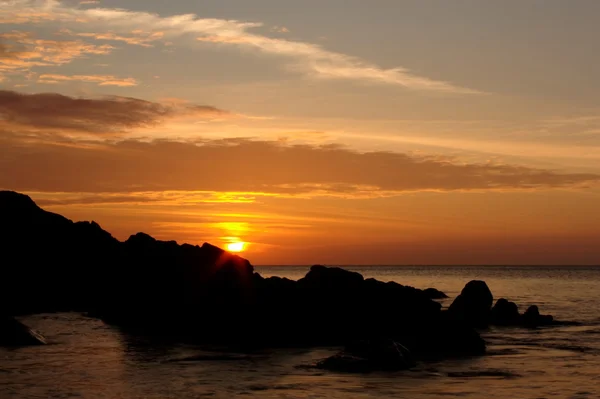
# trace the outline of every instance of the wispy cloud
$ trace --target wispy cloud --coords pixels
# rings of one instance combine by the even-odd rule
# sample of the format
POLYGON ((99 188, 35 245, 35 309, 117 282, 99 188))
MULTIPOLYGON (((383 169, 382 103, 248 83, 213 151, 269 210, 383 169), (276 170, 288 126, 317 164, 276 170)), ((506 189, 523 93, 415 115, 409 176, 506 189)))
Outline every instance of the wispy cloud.
POLYGON ((138 83, 136 79, 132 78, 121 78, 110 75, 72 75, 50 74, 41 74, 38 79, 38 83, 47 84, 54 84, 64 82, 77 81, 87 83, 94 83, 100 86, 116 86, 125 87, 136 86, 138 83))
POLYGON ((285 57, 292 60, 293 69, 315 77, 330 79, 358 80, 404 87, 409 89, 464 94, 474 94, 480 92, 447 82, 426 78, 401 67, 386 69, 353 56, 328 50, 316 44, 268 37, 258 33, 252 33, 252 29, 263 27, 263 23, 207 18, 201 18, 194 14, 187 14, 164 17, 153 13, 104 8, 73 8, 54 0, 14 0, 0 4, 0 23, 34 23, 55 22, 63 24, 69 23, 72 30, 83 28, 108 29, 122 35, 137 29, 150 32, 163 32, 165 38, 170 40, 183 36, 195 36, 201 41, 221 45, 237 46, 253 49, 263 53, 285 57))
POLYGON ((25 72, 33 67, 42 66, 59 66, 72 62, 73 60, 91 55, 103 55, 108 54, 115 48, 107 44, 101 45, 90 44, 79 40, 75 41, 65 41, 37 39, 32 32, 14 31, 0 34, 0 71, 18 71, 25 72))
POLYGON ((287 27, 283 26, 274 26, 271 30, 272 32, 281 33, 290 33, 290 31, 287 27))
POLYGON ((113 32, 96 33, 88 32, 75 33, 67 29, 63 29, 58 33, 82 37, 91 38, 97 40, 112 41, 123 42, 132 45, 136 45, 144 47, 153 47, 152 42, 158 41, 164 37, 164 32, 146 32, 139 30, 134 30, 127 36, 117 34, 113 32))

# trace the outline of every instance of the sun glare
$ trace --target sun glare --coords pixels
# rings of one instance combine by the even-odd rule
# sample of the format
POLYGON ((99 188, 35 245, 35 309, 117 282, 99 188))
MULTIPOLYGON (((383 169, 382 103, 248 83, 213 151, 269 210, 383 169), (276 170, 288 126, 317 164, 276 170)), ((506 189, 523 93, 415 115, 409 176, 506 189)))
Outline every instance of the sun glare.
POLYGON ((226 247, 229 252, 236 252, 236 253, 244 251, 246 247, 246 243, 242 242, 234 242, 232 243, 228 243, 226 246, 226 247))

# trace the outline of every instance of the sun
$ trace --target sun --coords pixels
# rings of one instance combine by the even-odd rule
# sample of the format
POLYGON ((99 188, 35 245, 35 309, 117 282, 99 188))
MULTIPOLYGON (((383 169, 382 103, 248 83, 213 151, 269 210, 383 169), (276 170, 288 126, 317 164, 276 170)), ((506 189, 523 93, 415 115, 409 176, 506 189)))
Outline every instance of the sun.
POLYGON ((230 252, 238 253, 244 251, 246 247, 246 243, 244 242, 234 242, 226 244, 226 249, 230 252))

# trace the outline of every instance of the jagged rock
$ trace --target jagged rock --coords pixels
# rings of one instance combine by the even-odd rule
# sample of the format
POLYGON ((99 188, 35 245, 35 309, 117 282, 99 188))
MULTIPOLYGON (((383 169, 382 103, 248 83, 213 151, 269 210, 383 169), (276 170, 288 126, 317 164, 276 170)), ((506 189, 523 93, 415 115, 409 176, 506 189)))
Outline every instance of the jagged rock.
POLYGON ((32 330, 17 320, 12 317, 4 316, 0 316, 0 346, 6 346, 10 347, 17 346, 27 346, 42 345, 46 344, 45 338, 35 331, 32 330))
POLYGON ((485 327, 489 324, 493 300, 493 296, 485 281, 473 280, 466 284, 461 293, 450 306, 448 310, 450 318, 456 321, 463 322, 471 326, 479 328, 485 327))
POLYGON ((509 301, 504 298, 500 298, 496 303, 492 309, 491 318, 491 323, 495 325, 516 325, 520 323, 521 317, 519 313, 517 304, 509 301))

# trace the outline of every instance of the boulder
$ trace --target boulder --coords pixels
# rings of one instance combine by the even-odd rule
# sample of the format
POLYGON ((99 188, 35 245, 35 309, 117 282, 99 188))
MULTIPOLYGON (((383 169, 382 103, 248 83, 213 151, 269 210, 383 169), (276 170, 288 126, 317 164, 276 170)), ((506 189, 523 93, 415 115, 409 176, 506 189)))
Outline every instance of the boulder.
POLYGON ((553 316, 549 315, 542 315, 540 314, 538 306, 532 304, 521 317, 521 325, 528 327, 535 327, 552 325, 554 321, 553 316))
POLYGON ((0 316, 0 346, 14 347, 17 346, 27 346, 42 345, 46 344, 45 338, 38 333, 32 330, 22 323, 12 317, 6 316, 0 316))
POLYGON ((483 328, 488 326, 490 319, 493 300, 493 296, 485 281, 473 280, 466 284, 461 293, 450 306, 448 310, 448 314, 451 319, 478 328, 483 328))
POLYGON ((492 309, 491 316, 491 323, 495 325, 517 325, 521 322, 521 317, 519 313, 517 304, 509 301, 504 298, 500 298, 496 303, 492 309))

